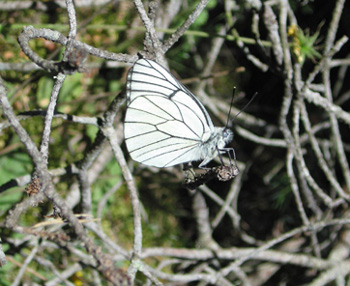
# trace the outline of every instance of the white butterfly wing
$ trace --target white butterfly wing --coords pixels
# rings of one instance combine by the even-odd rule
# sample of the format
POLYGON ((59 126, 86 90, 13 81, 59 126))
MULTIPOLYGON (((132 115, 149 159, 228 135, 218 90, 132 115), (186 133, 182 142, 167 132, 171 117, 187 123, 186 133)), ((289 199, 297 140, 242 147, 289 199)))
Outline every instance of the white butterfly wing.
POLYGON ((170 100, 176 92, 177 100, 196 110, 194 110, 209 127, 211 129, 215 128, 208 113, 202 103, 165 68, 153 61, 145 59, 139 59, 129 71, 127 79, 127 98, 129 103, 137 97, 140 96, 155 94, 153 95, 160 95, 170 100), (177 91, 184 91, 181 95, 177 93, 177 91))
POLYGON ((129 71, 127 83, 127 90, 128 106, 125 118, 124 130, 127 148, 133 160, 147 165, 159 167, 166 167, 178 164, 202 159, 201 145, 208 140, 213 131, 214 127, 210 117, 203 105, 197 100, 193 94, 189 91, 171 75, 168 71, 158 64, 152 61, 144 59, 139 59, 129 71))

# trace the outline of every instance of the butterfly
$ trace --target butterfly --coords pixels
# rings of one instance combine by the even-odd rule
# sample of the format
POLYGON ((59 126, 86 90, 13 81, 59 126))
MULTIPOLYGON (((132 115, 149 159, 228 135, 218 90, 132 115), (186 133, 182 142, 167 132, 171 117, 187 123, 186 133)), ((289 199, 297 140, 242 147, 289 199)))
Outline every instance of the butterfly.
POLYGON ((233 138, 233 132, 226 127, 215 127, 206 109, 200 101, 166 69, 154 61, 142 58, 136 61, 128 73, 126 86, 127 102, 127 108, 124 123, 124 131, 126 146, 132 159, 145 165, 159 167, 169 167, 179 164, 202 160, 198 167, 202 168, 218 155, 234 149, 225 147, 233 138))

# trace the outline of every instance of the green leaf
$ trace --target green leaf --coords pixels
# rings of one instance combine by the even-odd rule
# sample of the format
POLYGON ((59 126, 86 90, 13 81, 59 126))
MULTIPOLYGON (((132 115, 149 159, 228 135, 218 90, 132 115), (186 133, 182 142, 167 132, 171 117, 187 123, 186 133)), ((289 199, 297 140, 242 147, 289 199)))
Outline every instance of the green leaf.
POLYGON ((86 128, 86 132, 87 136, 92 140, 90 141, 94 141, 97 133, 98 131, 98 127, 97 127, 93 125, 87 125, 86 128))
POLYGON ((37 104, 41 107, 45 108, 48 105, 52 90, 54 83, 52 78, 47 77, 43 76, 45 77, 41 77, 38 82, 38 86, 36 94, 37 104))
POLYGON ((75 75, 70 76, 65 80, 63 85, 60 91, 59 98, 59 102, 68 102, 80 97, 83 93, 82 82, 84 75, 79 73, 73 74, 75 75))
POLYGON ((196 28, 197 29, 201 27, 206 24, 209 18, 209 14, 207 10, 203 10, 203 11, 198 17, 192 25, 192 28, 196 28))
POLYGON ((291 46, 294 54, 298 62, 303 64, 306 59, 316 60, 314 58, 320 58, 321 54, 317 50, 316 44, 319 34, 318 30, 314 35, 310 35, 309 31, 304 32, 304 31, 295 25, 291 25, 288 29, 288 36, 292 37, 293 41, 291 46))
POLYGON ((0 185, 1 185, 10 180, 17 177, 25 175, 31 172, 32 166, 32 162, 30 158, 27 154, 23 153, 15 153, 13 154, 9 154, 8 156, 0 158, 0 185))

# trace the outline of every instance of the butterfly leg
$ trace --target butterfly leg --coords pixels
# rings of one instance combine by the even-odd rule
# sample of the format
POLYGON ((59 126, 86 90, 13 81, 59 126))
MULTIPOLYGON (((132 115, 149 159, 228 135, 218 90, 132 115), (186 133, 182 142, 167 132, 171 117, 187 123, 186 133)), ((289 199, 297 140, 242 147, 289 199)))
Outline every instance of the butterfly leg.
MULTIPOLYGON (((224 166, 224 164, 221 154, 221 152, 219 152, 223 150, 220 150, 219 150, 217 146, 216 145, 216 149, 220 160, 222 166, 224 166)), ((231 160, 230 158, 230 162, 231 164, 231 160)))
MULTIPOLYGON (((231 171, 230 172, 232 177, 233 177, 239 174, 239 170, 237 165, 236 156, 234 149, 235 148, 223 148, 219 150, 222 152, 226 152, 228 154, 229 158, 231 171), (231 151, 233 155, 233 159, 234 163, 233 165, 232 158, 230 153, 231 151)), ((223 166, 225 165, 223 164, 222 164, 223 166)))
MULTIPOLYGON (((220 150, 219 154, 223 152, 226 152, 227 153, 229 157, 230 165, 234 165, 232 163, 232 158, 230 153, 231 151, 233 155, 233 159, 234 161, 236 166, 237 166, 236 159, 236 155, 234 149, 235 148, 224 148, 220 149, 220 150)), ((220 158, 221 160, 221 155, 220 158)))

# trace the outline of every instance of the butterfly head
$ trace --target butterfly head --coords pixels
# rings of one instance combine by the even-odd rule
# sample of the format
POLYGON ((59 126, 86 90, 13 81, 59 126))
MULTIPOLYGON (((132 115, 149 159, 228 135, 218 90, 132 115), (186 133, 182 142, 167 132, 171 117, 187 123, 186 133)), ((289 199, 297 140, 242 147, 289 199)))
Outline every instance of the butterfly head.
POLYGON ((222 153, 225 147, 233 138, 233 132, 229 129, 225 127, 214 127, 214 129, 210 132, 210 136, 208 139, 204 140, 203 141, 200 147, 201 151, 201 159, 204 159, 202 163, 198 166, 201 168, 203 167, 213 159, 220 153, 222 153))
POLYGON ((222 132, 222 139, 224 140, 225 144, 225 145, 233 140, 233 132, 229 129, 225 127, 222 132))

